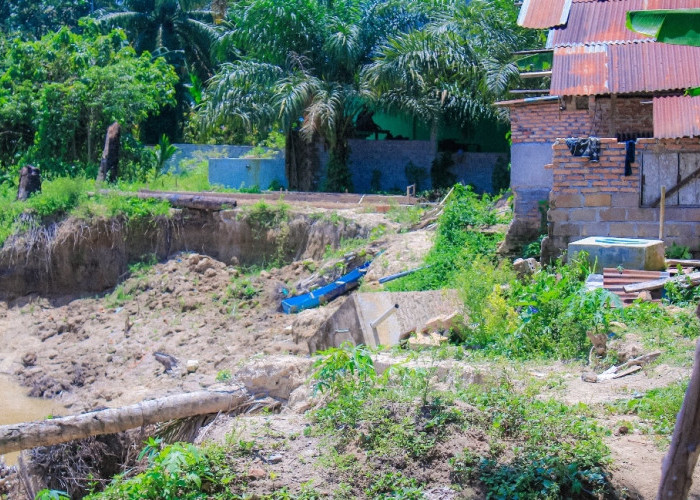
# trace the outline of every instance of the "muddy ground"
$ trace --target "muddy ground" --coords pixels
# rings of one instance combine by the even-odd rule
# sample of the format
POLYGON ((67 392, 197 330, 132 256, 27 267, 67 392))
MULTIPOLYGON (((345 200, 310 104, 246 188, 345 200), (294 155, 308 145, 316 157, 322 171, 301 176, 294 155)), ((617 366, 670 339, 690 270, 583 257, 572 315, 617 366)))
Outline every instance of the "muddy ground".
MULTIPOLYGON (((386 217, 357 210, 342 210, 337 213, 366 227, 386 227, 377 236, 353 247, 354 255, 329 255, 315 259, 298 260, 279 268, 250 270, 197 253, 183 252, 157 264, 136 269, 119 286, 92 297, 65 296, 48 298, 32 295, 0 304, 0 373, 7 374, 26 387, 29 395, 53 400, 65 415, 106 407, 115 407, 176 393, 201 389, 241 380, 236 373, 248 373, 247 387, 255 386, 288 404, 281 415, 220 417, 202 431, 198 439, 224 442, 227 436, 235 435, 243 439, 255 439, 260 453, 239 460, 251 479, 250 494, 269 491, 271 487, 286 486, 296 492, 309 480, 321 491, 331 491, 335 481, 318 462, 324 443, 303 433, 309 422, 303 412, 314 404, 308 389, 309 354, 305 339, 344 299, 294 317, 280 312, 281 299, 315 279, 341 272, 343 263, 350 267, 361 261, 365 250, 369 255, 385 249, 369 270, 363 289, 378 289, 377 278, 420 265, 433 240, 434 230, 408 231, 386 217)), ((662 387, 688 376, 690 369, 659 365, 622 379, 592 385, 581 381, 581 364, 553 364, 525 367, 531 377, 559 377, 563 381, 549 394, 571 403, 601 404, 656 387, 662 387)), ((660 463, 666 448, 644 434, 619 435, 617 421, 610 419, 602 422, 612 430, 608 439, 614 461, 611 467, 615 484, 632 498, 654 498, 660 475, 660 463)), ((429 498, 478 498, 479 491, 456 492, 450 491, 447 465, 440 466, 421 475, 435 487, 427 488, 429 498)), ((524 370, 520 367, 473 364, 466 357, 459 372, 469 372, 475 384, 497 371, 524 370)), ((455 436, 442 452, 446 460, 456 449, 484 447, 485 436, 468 434, 455 436)), ((446 367, 443 383, 449 383, 453 367, 446 367)), ((700 495, 700 475, 696 474, 694 494, 700 495)))

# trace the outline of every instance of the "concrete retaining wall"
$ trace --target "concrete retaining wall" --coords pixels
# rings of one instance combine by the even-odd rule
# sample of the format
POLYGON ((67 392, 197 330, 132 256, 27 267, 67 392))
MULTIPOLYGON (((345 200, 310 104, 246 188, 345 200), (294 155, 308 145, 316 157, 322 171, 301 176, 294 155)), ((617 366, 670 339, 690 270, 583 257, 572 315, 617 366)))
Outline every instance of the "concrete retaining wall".
MULTIPOLYGON (((405 192, 406 186, 413 183, 416 178, 409 178, 407 166, 412 162, 414 172, 418 177, 418 191, 432 188, 430 173, 431 164, 435 157, 435 146, 429 141, 371 141, 352 138, 350 145, 349 167, 355 192, 368 193, 377 191, 392 192, 405 192)), ((266 190, 275 178, 284 186, 288 186, 285 170, 283 152, 279 152, 278 157, 272 160, 229 158, 221 158, 211 159, 209 163, 209 176, 210 182, 233 188, 257 186, 266 190)), ((492 179, 493 171, 497 162, 508 162, 508 153, 465 152, 453 155, 454 165, 451 169, 459 182, 473 185, 476 192, 493 192, 492 179)), ((319 145, 319 152, 321 171, 325 173, 328 163, 328 153, 319 145)), ((249 149, 242 150, 241 154, 246 153, 249 149)))
POLYGON ((217 159, 213 158, 209 160, 209 183, 217 184, 238 189, 256 186, 264 190, 268 189, 272 183, 276 181, 286 188, 288 184, 285 174, 285 168, 284 157, 268 159, 242 158, 223 158, 217 159))
POLYGON ((440 315, 447 315, 457 311, 462 313, 463 307, 456 290, 440 290, 421 292, 395 292, 355 293, 330 317, 307 342, 311 353, 332 347, 337 347, 346 341, 356 344, 363 344, 371 346, 397 344, 401 335, 419 329, 429 320, 440 315), (400 305, 395 313, 377 327, 376 337, 368 323, 376 319, 395 304, 400 305))

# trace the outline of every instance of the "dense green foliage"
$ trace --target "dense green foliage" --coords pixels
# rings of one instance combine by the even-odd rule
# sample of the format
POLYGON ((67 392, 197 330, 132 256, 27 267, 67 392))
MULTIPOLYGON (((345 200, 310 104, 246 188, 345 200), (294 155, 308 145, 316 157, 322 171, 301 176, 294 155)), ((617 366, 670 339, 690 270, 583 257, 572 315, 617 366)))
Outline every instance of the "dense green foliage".
POLYGON ((115 120, 123 126, 123 148, 127 156, 122 162, 122 170, 136 177, 144 168, 138 146, 131 137, 150 113, 155 113, 163 106, 174 103, 174 84, 177 78, 172 69, 162 58, 153 59, 148 52, 138 56, 128 44, 125 34, 119 30, 100 35, 94 26, 87 24, 83 35, 65 29, 49 34, 37 41, 16 41, 0 46, 0 175, 12 177, 15 172, 7 172, 11 166, 28 162, 40 167, 45 178, 58 175, 92 173, 99 158, 107 126, 115 120), (135 161, 135 165, 127 165, 130 159, 135 161))

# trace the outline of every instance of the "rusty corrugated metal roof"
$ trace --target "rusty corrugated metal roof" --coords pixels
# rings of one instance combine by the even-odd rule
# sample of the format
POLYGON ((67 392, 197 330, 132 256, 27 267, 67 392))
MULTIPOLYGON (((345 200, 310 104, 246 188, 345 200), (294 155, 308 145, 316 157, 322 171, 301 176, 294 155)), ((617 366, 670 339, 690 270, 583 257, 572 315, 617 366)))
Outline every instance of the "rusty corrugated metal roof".
POLYGON ((566 25, 552 30, 548 42, 549 47, 557 47, 584 44, 605 43, 624 43, 643 40, 654 41, 650 37, 626 29, 626 13, 631 10, 674 9, 693 7, 700 7, 700 0, 610 0, 608 1, 574 2, 571 6, 566 25))
POLYGON ((520 26, 536 29, 544 29, 556 26, 564 25, 567 21, 572 0, 524 0, 520 10, 517 22, 520 26))
POLYGON ((580 95, 617 94, 684 89, 700 85, 700 47, 674 45, 652 42, 638 42, 640 43, 583 45, 554 48, 550 93, 554 95, 580 95))
POLYGON ((700 97, 680 96, 674 97, 662 97, 653 99, 653 117, 654 137, 659 138, 669 138, 692 137, 700 136, 700 97))

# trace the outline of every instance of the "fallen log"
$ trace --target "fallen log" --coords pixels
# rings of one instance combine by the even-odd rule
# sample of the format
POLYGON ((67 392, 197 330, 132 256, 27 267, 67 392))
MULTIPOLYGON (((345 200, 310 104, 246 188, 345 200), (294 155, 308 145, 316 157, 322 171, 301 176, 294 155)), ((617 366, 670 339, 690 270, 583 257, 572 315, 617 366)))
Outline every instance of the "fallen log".
POLYGON ((102 195, 114 194, 127 197, 136 197, 142 199, 155 199, 167 201, 175 208, 185 208, 199 210, 216 211, 234 208, 237 207, 237 202, 231 195, 218 193, 205 193, 199 194, 189 193, 163 192, 143 190, 136 192, 124 192, 108 190, 99 190, 102 195))
POLYGON ((0 426, 0 455, 10 452, 42 446, 49 446, 87 437, 114 433, 166 421, 200 415, 234 411, 245 405, 254 403, 249 394, 244 388, 233 391, 200 391, 161 398, 119 408, 101 410, 78 415, 33 422, 0 426))
POLYGON ((235 208, 238 202, 232 198, 215 197, 204 194, 198 195, 173 193, 150 191, 140 191, 136 193, 124 193, 127 195, 136 196, 142 199, 156 199, 168 201, 173 207, 215 211, 222 210, 229 208, 235 208))
POLYGON ((663 288, 667 282, 682 282, 688 280, 694 285, 700 285, 700 271, 686 275, 662 278, 654 280, 626 285, 623 287, 625 292, 632 293, 648 290, 654 290, 663 288))

